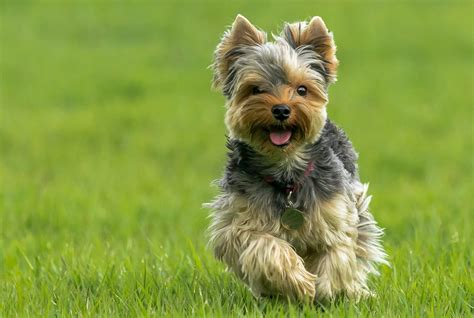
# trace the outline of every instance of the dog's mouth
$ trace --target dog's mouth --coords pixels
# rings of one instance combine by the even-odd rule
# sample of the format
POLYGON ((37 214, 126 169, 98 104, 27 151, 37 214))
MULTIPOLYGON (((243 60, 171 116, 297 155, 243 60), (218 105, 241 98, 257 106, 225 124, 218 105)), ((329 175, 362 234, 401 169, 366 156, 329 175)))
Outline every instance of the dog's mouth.
POLYGON ((293 134, 292 130, 288 129, 277 128, 273 128, 269 130, 269 138, 270 142, 275 146, 282 147, 284 147, 291 143, 291 138, 293 134))
POLYGON ((290 147, 294 144, 296 145, 300 143, 300 140, 302 132, 298 126, 289 124, 287 125, 280 125, 276 124, 276 125, 263 126, 259 126, 252 135, 252 138, 256 138, 253 140, 268 150, 277 148, 284 149, 290 147))

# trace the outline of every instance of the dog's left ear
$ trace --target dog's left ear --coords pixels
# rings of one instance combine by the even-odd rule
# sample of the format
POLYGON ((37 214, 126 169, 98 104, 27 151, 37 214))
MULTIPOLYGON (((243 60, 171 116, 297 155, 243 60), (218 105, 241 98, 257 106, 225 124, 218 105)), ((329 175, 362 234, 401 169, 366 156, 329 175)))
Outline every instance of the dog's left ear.
POLYGON ((215 51, 214 62, 212 66, 214 72, 213 85, 216 88, 223 88, 229 75, 231 67, 237 58, 242 52, 241 48, 248 46, 252 46, 264 44, 266 40, 266 34, 251 24, 250 21, 243 16, 239 14, 233 23, 231 28, 225 32, 215 51))
POLYGON ((327 28, 323 20, 320 17, 316 16, 311 19, 309 23, 303 22, 294 23, 285 25, 282 34, 283 38, 295 49, 301 46, 309 46, 321 57, 324 63, 326 74, 330 83, 334 82, 336 78, 337 68, 339 63, 336 57, 336 47, 334 42, 333 35, 327 28))

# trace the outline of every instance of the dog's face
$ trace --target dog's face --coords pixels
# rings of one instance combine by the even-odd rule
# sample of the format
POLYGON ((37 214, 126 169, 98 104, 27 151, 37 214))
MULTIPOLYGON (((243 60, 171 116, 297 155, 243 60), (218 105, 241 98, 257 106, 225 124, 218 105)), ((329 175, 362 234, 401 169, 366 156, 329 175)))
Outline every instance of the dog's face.
POLYGON ((305 144, 315 142, 326 120, 327 89, 329 84, 335 81, 337 63, 333 39, 321 18, 315 16, 309 23, 303 22, 291 24, 286 24, 280 36, 275 36, 275 42, 267 42, 265 33, 257 29, 243 16, 238 15, 231 28, 224 35, 215 52, 214 71, 214 86, 222 90, 227 99, 226 123, 230 136, 248 143, 261 153, 272 156, 283 154, 290 154, 305 144))

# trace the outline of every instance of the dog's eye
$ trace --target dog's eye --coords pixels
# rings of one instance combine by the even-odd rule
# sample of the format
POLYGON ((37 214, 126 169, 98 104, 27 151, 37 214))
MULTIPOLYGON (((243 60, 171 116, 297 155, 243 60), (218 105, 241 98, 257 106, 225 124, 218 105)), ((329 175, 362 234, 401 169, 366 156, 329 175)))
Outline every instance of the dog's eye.
POLYGON ((257 86, 253 86, 252 89, 252 95, 256 95, 264 93, 264 90, 261 89, 257 86))
POLYGON ((307 93, 307 88, 304 86, 299 86, 296 91, 297 91, 298 95, 303 96, 305 96, 307 93))

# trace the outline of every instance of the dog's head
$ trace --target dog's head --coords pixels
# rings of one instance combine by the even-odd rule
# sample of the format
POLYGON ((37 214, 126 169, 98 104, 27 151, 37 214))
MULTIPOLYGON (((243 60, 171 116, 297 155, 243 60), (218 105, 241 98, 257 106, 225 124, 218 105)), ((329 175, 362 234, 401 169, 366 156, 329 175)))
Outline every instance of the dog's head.
POLYGON ((314 17, 308 22, 286 24, 280 36, 274 36, 274 42, 268 42, 265 33, 254 26, 243 16, 238 15, 230 29, 225 32, 215 51, 215 59, 213 64, 214 78, 213 83, 216 88, 220 89, 227 98, 226 124, 229 131, 230 137, 239 139, 249 144, 261 153, 269 155, 290 154, 306 144, 315 142, 326 120, 326 105, 328 101, 327 90, 329 85, 335 81, 338 62, 335 55, 336 48, 332 36, 320 17, 314 17))

